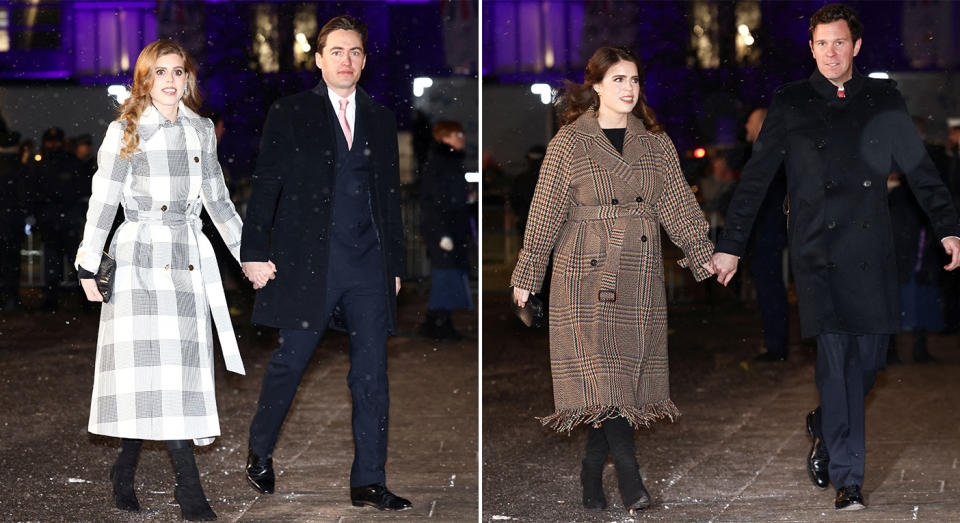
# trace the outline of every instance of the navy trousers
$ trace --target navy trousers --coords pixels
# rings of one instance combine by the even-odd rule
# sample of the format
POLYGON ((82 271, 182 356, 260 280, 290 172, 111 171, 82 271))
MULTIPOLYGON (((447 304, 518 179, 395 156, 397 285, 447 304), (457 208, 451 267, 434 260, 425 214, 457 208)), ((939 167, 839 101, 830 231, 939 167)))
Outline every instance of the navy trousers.
MULTIPOLYGON (((352 423, 355 451, 350 483, 354 487, 385 482, 389 399, 387 375, 386 347, 388 316, 382 276, 370 277, 383 271, 359 260, 346 264, 335 255, 331 255, 331 267, 327 281, 330 286, 324 301, 324 318, 329 318, 338 302, 343 310, 350 337, 350 369, 347 379, 352 398, 352 423)), ((265 374, 257 410, 250 428, 250 446, 260 456, 271 456, 280 430, 305 371, 326 328, 325 323, 316 330, 280 329, 279 346, 274 352, 265 374)), ((379 256, 379 249, 371 252, 379 256)))
POLYGON ((889 335, 862 335, 828 333, 817 335, 816 383, 820 394, 821 410, 821 436, 829 452, 829 476, 835 488, 853 485, 863 486, 865 462, 865 415, 864 400, 874 383, 879 370, 884 368, 889 335))

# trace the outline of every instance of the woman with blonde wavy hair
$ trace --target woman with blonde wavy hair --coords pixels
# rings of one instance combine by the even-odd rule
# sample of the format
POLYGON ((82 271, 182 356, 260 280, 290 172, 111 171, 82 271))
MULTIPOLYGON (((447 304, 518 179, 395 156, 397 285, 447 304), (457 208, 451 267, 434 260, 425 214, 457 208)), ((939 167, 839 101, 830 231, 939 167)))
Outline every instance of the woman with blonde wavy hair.
POLYGON ((684 254, 680 266, 689 267, 697 281, 716 273, 711 258, 713 247, 707 236, 708 225, 681 171, 675 147, 644 98, 641 63, 634 53, 623 47, 601 47, 589 59, 582 84, 568 84, 558 103, 563 126, 548 146, 532 202, 522 249, 512 277, 515 301, 523 308, 533 292, 539 292, 551 254, 554 262, 550 290, 550 350, 555 412, 539 420, 562 433, 584 424, 587 430, 587 443, 580 476, 583 489, 583 507, 603 510, 607 505, 602 482, 604 463, 612 453, 624 509, 632 513, 651 505, 651 497, 644 487, 635 455, 634 430, 664 418, 672 420, 680 414, 669 395, 666 304, 660 234, 661 226, 684 254))
POLYGON ((214 386, 212 314, 228 371, 244 373, 211 244, 201 232, 200 208, 205 207, 238 264, 242 222, 231 203, 217 158, 214 127, 210 120, 197 115, 202 100, 197 88, 196 68, 183 48, 170 40, 159 40, 146 46, 136 62, 130 96, 122 106, 120 117, 109 125, 99 153, 82 241, 77 252, 76 265, 87 300, 102 302, 93 391, 88 429, 92 433, 122 438, 121 450, 110 474, 116 507, 133 512, 140 509, 134 489, 134 474, 143 439, 166 441, 176 473, 175 497, 185 520, 216 520, 201 486, 190 440, 199 445, 210 444, 220 432, 214 386), (104 245, 119 206, 123 206, 125 219, 116 231, 107 251, 117 264, 108 297, 104 299, 94 277, 102 263, 104 245))

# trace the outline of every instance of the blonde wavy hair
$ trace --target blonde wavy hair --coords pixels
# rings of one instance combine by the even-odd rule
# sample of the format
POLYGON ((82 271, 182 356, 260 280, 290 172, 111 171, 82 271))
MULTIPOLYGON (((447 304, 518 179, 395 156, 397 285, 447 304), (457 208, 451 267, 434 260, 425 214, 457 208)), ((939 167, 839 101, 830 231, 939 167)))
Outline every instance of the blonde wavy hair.
POLYGON ((185 105, 194 111, 199 112, 202 101, 197 85, 197 69, 184 48, 171 40, 162 39, 153 42, 145 47, 139 55, 134 68, 134 74, 129 97, 120 107, 120 114, 117 120, 126 123, 122 141, 121 157, 127 158, 135 152, 139 145, 139 135, 137 131, 137 125, 142 114, 152 103, 150 92, 153 86, 155 77, 154 67, 158 59, 164 55, 175 54, 182 58, 187 76, 183 95, 181 99, 185 105))

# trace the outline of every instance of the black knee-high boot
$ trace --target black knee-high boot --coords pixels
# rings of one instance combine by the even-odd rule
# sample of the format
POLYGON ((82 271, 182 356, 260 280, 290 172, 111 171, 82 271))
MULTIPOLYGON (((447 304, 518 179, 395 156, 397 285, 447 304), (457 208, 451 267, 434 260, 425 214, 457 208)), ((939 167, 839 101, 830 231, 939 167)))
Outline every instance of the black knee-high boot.
POLYGON ((651 501, 650 495, 644 487, 635 455, 634 436, 634 430, 624 417, 618 417, 603 421, 602 426, 611 451, 618 478, 619 488, 624 506, 627 510, 631 512, 648 507, 651 501))
POLYGON ((609 453, 609 446, 603 428, 587 427, 588 435, 585 456, 582 461, 581 480, 583 491, 582 501, 584 508, 603 510, 607 506, 602 483, 603 468, 609 453))
POLYGON ((175 498, 181 508, 182 517, 187 520, 194 521, 210 521, 218 518, 210 506, 201 485, 192 447, 187 440, 167 441, 174 466, 176 475, 175 498))
POLYGON ((122 439, 121 449, 115 462, 110 471, 110 479, 112 483, 114 500, 118 509, 129 511, 140 511, 140 506, 134 490, 134 478, 138 459, 144 440, 136 439, 122 439))

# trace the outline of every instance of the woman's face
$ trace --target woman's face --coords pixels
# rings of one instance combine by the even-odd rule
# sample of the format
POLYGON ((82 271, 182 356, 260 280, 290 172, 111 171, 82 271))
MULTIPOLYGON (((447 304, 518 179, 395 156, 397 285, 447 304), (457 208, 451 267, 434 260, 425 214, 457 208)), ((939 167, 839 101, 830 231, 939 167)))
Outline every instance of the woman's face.
POLYGON ((640 88, 640 80, 637 65, 629 61, 621 60, 610 67, 600 83, 594 84, 594 89, 598 93, 600 101, 600 111, 618 114, 627 114, 631 112, 639 100, 640 88))
POLYGON ((176 106, 179 102, 183 95, 187 77, 183 59, 177 54, 165 54, 157 59, 153 69, 154 81, 150 94, 153 104, 158 106, 176 106))

